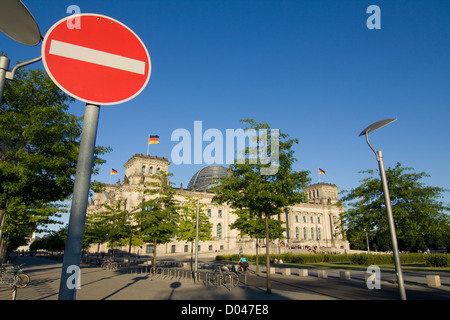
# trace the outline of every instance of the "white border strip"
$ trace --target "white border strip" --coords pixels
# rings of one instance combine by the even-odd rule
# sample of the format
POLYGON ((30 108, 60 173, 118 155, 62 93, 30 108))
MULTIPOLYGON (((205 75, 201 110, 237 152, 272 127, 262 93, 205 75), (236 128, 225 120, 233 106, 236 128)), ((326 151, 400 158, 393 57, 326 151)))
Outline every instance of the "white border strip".
POLYGON ((145 74, 145 62, 138 60, 109 53, 60 41, 56 40, 51 40, 49 51, 49 54, 55 55, 67 58, 100 65, 107 67, 118 69, 143 75, 145 74))

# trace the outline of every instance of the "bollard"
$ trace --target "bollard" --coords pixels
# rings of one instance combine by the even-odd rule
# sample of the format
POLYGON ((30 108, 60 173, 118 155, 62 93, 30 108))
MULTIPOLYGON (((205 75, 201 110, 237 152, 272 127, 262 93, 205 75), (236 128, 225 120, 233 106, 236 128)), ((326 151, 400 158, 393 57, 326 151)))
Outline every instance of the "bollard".
POLYGON ((308 269, 299 269, 299 276, 302 277, 307 277, 308 275, 308 269))
POLYGON ((340 279, 346 280, 350 280, 351 279, 350 272, 351 271, 340 271, 340 279))
POLYGON ((440 276, 438 275, 426 275, 426 278, 428 287, 440 287, 441 285, 440 276))
POLYGON ((282 274, 285 275, 291 275, 291 269, 289 268, 282 268, 282 274))
POLYGON ((318 273, 318 277, 321 278, 327 278, 327 272, 324 270, 319 270, 317 271, 318 273))

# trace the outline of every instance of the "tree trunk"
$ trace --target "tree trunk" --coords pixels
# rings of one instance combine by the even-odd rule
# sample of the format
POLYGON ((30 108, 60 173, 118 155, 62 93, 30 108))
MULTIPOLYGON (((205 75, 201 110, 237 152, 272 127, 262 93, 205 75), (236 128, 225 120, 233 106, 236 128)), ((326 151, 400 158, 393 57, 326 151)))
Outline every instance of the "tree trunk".
POLYGON ((266 216, 266 262, 266 292, 267 294, 271 294, 271 290, 270 273, 270 263, 269 236, 269 217, 267 213, 266 216))
POLYGON ((256 239, 256 271, 254 272, 258 273, 260 272, 259 267, 259 256, 258 258, 259 252, 259 239, 256 239))
POLYGON ((153 273, 155 276, 156 272, 156 258, 157 238, 154 239, 154 244, 153 261, 153 273))
POLYGON ((190 267, 191 271, 193 271, 193 250, 194 244, 195 243, 191 242, 191 252, 190 267))
POLYGON ((5 245, 6 247, 6 241, 3 241, 4 235, 5 234, 3 226, 4 226, 5 222, 7 206, 8 201, 6 201, 5 204, 0 204, 0 264, 2 264, 6 262, 6 256, 3 255, 6 251, 4 247, 5 245))

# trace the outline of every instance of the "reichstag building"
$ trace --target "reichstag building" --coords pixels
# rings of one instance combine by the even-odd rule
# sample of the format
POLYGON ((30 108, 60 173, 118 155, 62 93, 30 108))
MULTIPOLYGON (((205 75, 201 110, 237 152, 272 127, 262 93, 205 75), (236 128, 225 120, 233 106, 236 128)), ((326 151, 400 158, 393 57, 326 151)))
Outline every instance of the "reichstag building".
MULTIPOLYGON (((345 209, 336 205, 338 201, 338 189, 336 185, 325 183, 318 183, 306 186, 307 202, 285 208, 284 213, 273 218, 283 221, 287 229, 284 240, 275 240, 269 245, 273 247, 310 249, 317 248, 322 251, 343 251, 350 248, 348 242, 343 239, 339 216, 345 209)), ((220 179, 228 176, 227 168, 216 165, 204 167, 193 175, 186 188, 181 185, 177 190, 175 198, 181 203, 186 202, 188 196, 199 200, 205 207, 206 213, 212 225, 213 241, 199 242, 199 252, 232 252, 237 253, 242 246, 244 253, 254 254, 255 241, 246 236, 240 236, 239 231, 229 227, 238 217, 227 204, 220 205, 211 202, 214 194, 211 189, 219 184, 220 179)), ((126 210, 134 210, 144 199, 144 186, 141 182, 150 181, 153 174, 158 174, 162 171, 169 172, 169 162, 167 158, 140 154, 136 154, 124 164, 125 170, 125 175, 122 181, 115 184, 107 184, 102 192, 95 193, 93 199, 88 207, 88 213, 103 209, 103 204, 110 204, 120 200, 124 205, 126 210)), ((177 241, 175 237, 173 241, 167 244, 158 245, 157 252, 162 253, 176 253, 191 252, 191 244, 183 241, 177 241)), ((132 248, 132 253, 143 255, 153 253, 153 244, 146 245, 132 248)), ((107 247, 104 243, 99 249, 103 252, 107 252, 107 247)), ((97 245, 91 247, 91 252, 97 252, 97 245)), ((124 251, 128 252, 128 247, 123 247, 124 251)), ((261 247, 266 244, 260 241, 261 247)))

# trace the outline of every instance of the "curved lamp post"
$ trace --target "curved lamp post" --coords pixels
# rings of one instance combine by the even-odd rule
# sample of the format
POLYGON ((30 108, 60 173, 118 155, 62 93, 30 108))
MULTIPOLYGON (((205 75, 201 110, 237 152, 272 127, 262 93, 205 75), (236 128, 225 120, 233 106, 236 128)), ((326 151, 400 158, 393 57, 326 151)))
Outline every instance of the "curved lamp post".
POLYGON ((368 137, 368 133, 376 130, 395 121, 396 119, 386 119, 374 123, 369 126, 362 131, 359 136, 365 135, 367 143, 372 150, 375 154, 379 165, 380 174, 385 198, 385 203, 387 211, 388 220, 392 245, 394 260, 396 271, 400 296, 401 300, 406 300, 406 296, 399 254, 396 234, 394 221, 392 211, 390 198, 388 186, 386 176, 382 153, 382 151, 376 151, 369 142, 368 137))
MULTIPOLYGON (((38 25, 31 13, 20 0, 0 0, 0 31, 2 32, 12 39, 22 44, 29 46, 35 46, 40 43, 42 36, 38 25)), ((10 59, 5 56, 0 56, 0 105, 2 104, 4 89, 5 87, 6 79, 13 80, 15 71, 19 68, 38 61, 41 60, 41 57, 25 62, 16 65, 11 72, 9 71, 10 63, 10 59)), ((0 203, 0 262, 3 262, 2 247, 4 247, 2 228, 6 217, 7 203, 0 203)))
MULTIPOLYGON (((23 3, 19 0, 2 0, 0 3, 0 30, 10 38, 22 44, 29 46, 35 46, 40 43, 42 36, 38 25, 33 16, 23 3)), ((4 56, 0 56, 0 104, 2 100, 5 83, 5 79, 13 80, 14 74, 18 67, 22 67, 41 60, 41 57, 16 65, 12 72, 9 72, 10 59, 4 56)))

